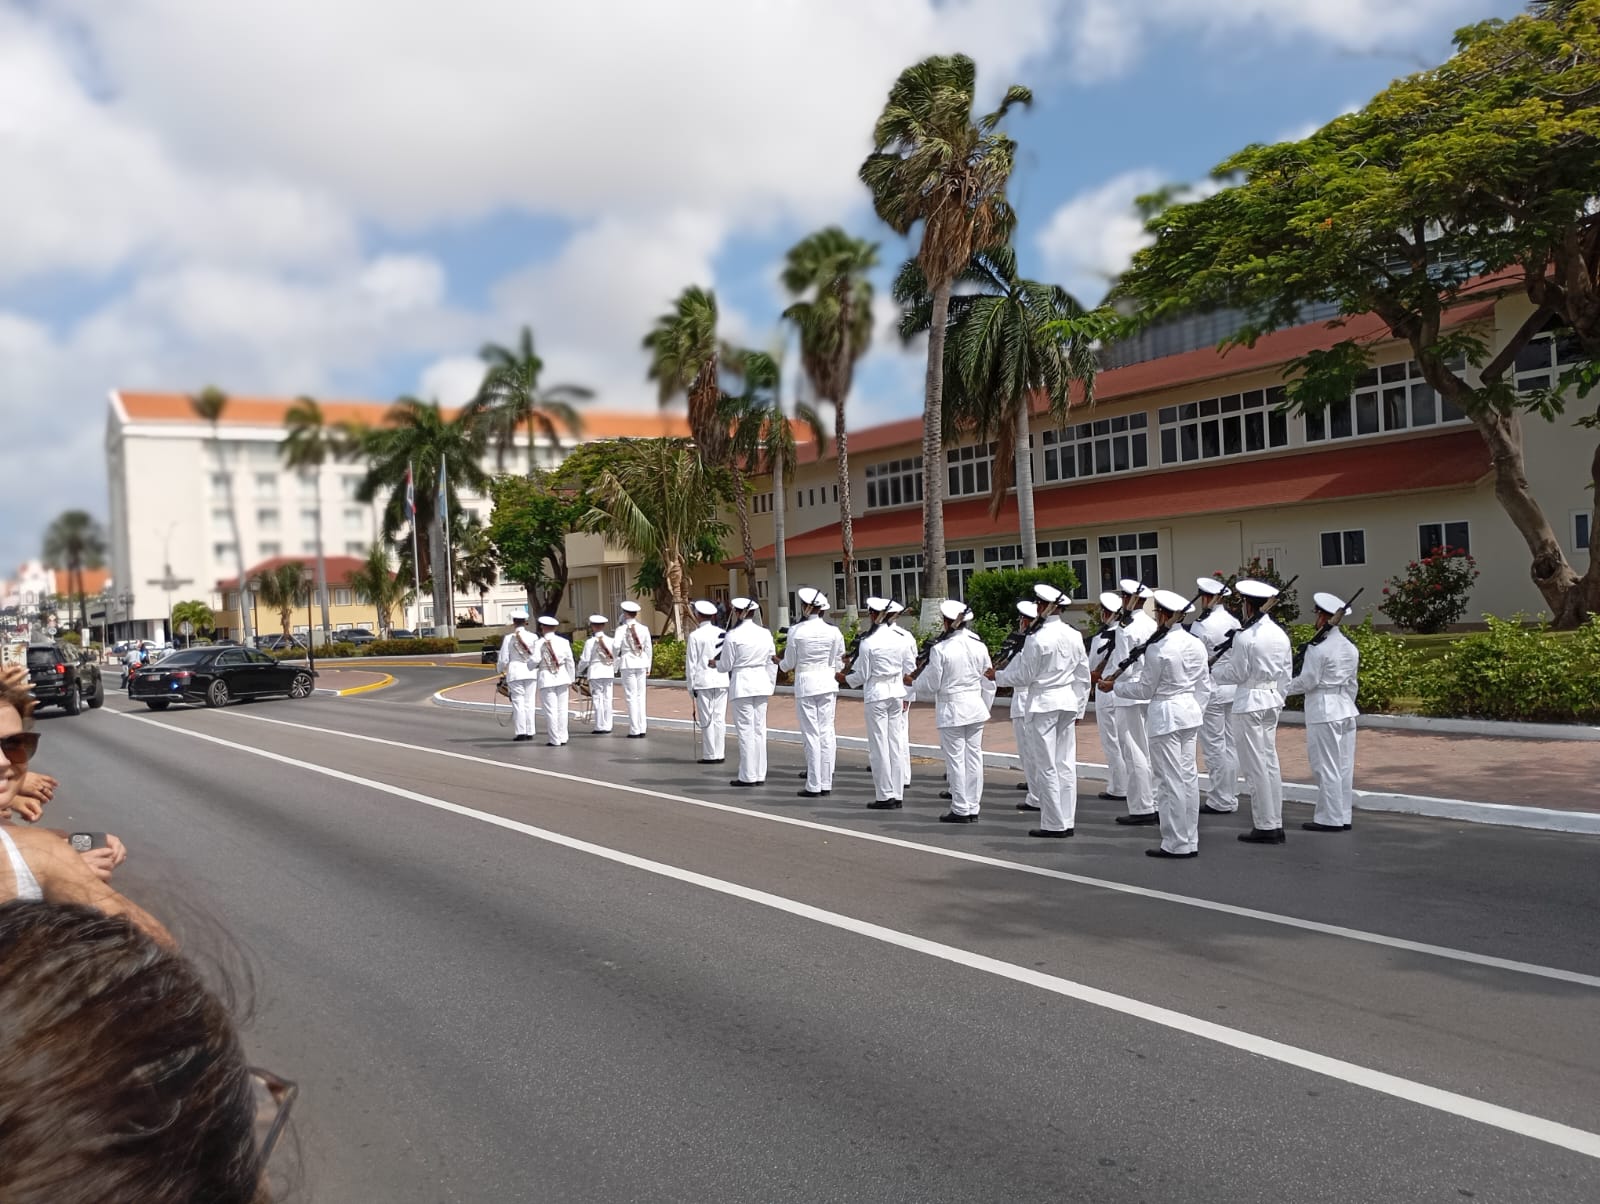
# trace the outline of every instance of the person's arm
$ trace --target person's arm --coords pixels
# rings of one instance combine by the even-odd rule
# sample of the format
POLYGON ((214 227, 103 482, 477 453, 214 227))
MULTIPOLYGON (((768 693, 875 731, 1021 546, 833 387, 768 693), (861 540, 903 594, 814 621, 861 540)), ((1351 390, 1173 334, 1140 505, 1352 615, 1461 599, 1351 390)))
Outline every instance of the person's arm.
MULTIPOLYGON (((1114 684, 1114 692, 1117 697, 1144 702, 1153 698, 1164 673, 1165 660, 1153 646, 1141 659, 1144 663, 1142 672, 1137 680, 1133 680, 1121 675, 1114 684)), ((1103 680, 1101 686, 1103 691, 1105 684, 1103 680)))
POLYGON ((159 921, 100 879, 80 855, 54 835, 42 831, 14 830, 11 835, 38 881, 47 902, 78 904, 94 908, 106 914, 126 918, 168 949, 176 946, 173 938, 159 921))
POLYGON ((1321 688, 1324 663, 1324 645, 1312 645, 1306 649, 1305 655, 1300 674, 1294 676, 1284 690, 1285 697, 1302 694, 1321 688))
POLYGON ((784 651, 781 658, 778 662, 778 667, 785 672, 791 672, 796 666, 795 652, 797 641, 795 637, 795 629, 791 628, 787 637, 784 651))
POLYGON ((510 643, 513 637, 508 634, 502 641, 497 659, 497 671, 503 674, 507 671, 509 664, 510 643))

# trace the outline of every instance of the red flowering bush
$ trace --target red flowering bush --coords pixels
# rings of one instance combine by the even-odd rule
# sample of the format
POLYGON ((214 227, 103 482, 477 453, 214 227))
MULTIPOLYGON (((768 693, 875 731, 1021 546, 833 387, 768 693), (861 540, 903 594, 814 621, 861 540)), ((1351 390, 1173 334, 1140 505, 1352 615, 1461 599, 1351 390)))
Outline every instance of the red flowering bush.
POLYGON ((1479 575, 1474 558, 1464 549, 1443 547, 1435 549, 1419 561, 1410 562, 1405 573, 1391 578, 1383 589, 1383 599, 1378 608, 1400 629, 1426 634, 1443 631, 1465 613, 1473 584, 1479 575))

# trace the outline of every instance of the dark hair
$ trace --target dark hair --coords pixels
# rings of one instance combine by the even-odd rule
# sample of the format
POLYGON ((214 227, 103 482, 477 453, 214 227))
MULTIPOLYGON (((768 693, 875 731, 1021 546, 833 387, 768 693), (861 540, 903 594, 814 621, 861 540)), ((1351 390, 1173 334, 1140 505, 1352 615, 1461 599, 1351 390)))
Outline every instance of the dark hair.
POLYGON ((0 906, 0 1134, 0 1198, 11 1204, 246 1204, 264 1198, 254 1130, 254 1096, 242 1049, 228 1010, 182 955, 158 945, 126 920, 78 906, 13 901, 0 906))

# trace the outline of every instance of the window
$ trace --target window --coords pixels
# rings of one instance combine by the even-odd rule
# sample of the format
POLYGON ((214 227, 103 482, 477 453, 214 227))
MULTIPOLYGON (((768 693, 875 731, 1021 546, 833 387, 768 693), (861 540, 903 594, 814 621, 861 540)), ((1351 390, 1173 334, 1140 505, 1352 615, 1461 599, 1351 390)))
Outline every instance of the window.
POLYGON ((360 500, 358 498, 363 478, 359 475, 345 474, 340 477, 341 496, 348 501, 360 500))
POLYGON ((211 514, 211 520, 214 524, 224 527, 230 525, 232 520, 232 511, 225 507, 217 507, 212 509, 211 514))
POLYGON ((989 494, 995 443, 985 445, 947 449, 945 454, 948 477, 947 496, 953 497, 989 494))
POLYGON ((1470 538, 1469 523, 1465 521, 1438 523, 1427 523, 1419 525, 1419 555, 1424 558, 1441 548, 1470 553, 1470 538))
POLYGON ((947 550, 946 556, 947 576, 947 593, 950 598, 964 601, 967 583, 976 570, 976 549, 964 549, 962 550, 947 550))
POLYGON ((362 508, 358 506, 345 507, 343 513, 343 521, 347 529, 361 529, 365 523, 366 515, 362 508))
POLYGON ((278 491, 278 474, 271 472, 256 472, 255 477, 255 493, 258 498, 276 498, 278 491))
POLYGON ((983 548, 984 571, 992 571, 1021 568, 1023 560, 1021 545, 1002 545, 983 548))
POLYGON ((256 524, 261 530, 274 531, 278 528, 280 513, 276 507, 264 507, 256 509, 256 524))
POLYGON ((838 493, 838 486, 836 484, 831 487, 832 499, 833 504, 837 504, 839 500, 838 493))
POLYGON ((921 503, 923 499, 922 458, 918 456, 869 466, 866 470, 867 510, 921 503))
POLYGON ((1121 579, 1132 578, 1151 588, 1158 587, 1158 532, 1144 532, 1138 533, 1100 536, 1098 540, 1100 579, 1100 591, 1116 590, 1121 579))
POLYGON ((754 513, 761 514, 773 512, 773 493, 769 491, 765 493, 755 494, 752 499, 752 508, 754 513))
POLYGON ((1574 548, 1575 552, 1581 555, 1588 555, 1591 537, 1591 512, 1574 512, 1573 517, 1573 528, 1574 548))
POLYGON ((813 506, 816 504, 815 493, 814 489, 807 490, 808 496, 808 504, 813 506))
POLYGON ((1139 413, 1130 415, 1075 424, 1058 431, 1042 432, 1041 441, 1044 448, 1044 476, 1046 481, 1066 480, 1142 469, 1148 466, 1148 414, 1139 413))
POLYGON ((352 590, 348 588, 339 588, 333 590, 333 605, 340 606, 349 606, 353 604, 352 590))
POLYGON ((1579 344, 1568 329, 1552 327, 1531 339, 1517 355, 1513 371, 1516 388, 1521 393, 1540 388, 1553 388, 1558 384, 1563 369, 1581 361, 1583 357, 1579 344))
POLYGON ((1251 454, 1289 445, 1287 414, 1281 410, 1286 390, 1280 386, 1262 390, 1254 390, 1182 405, 1163 407, 1159 412, 1162 463, 1169 465, 1251 454))
POLYGON ((1065 563, 1073 570, 1078 582, 1072 593, 1074 600, 1085 600, 1089 597, 1088 542, 1086 538, 1040 542, 1037 546, 1037 561, 1041 565, 1065 563))
POLYGON ((1364 530, 1357 530, 1327 532, 1321 533, 1321 563, 1323 567, 1333 567, 1365 564, 1364 530))
POLYGON ((368 545, 362 541, 347 541, 345 545, 345 554, 350 556, 361 557, 366 557, 368 550, 368 545))
POLYGON ((315 529, 319 526, 319 511, 313 507, 301 508, 300 515, 302 525, 315 529))
POLYGON ((1455 407, 1438 396, 1422 378, 1420 366, 1413 360, 1366 370, 1357 377, 1357 388, 1350 399, 1340 399, 1318 413, 1304 415, 1304 430, 1306 442, 1339 440, 1465 421, 1465 416, 1455 407))
POLYGON ((267 559, 280 556, 283 552, 280 541, 270 540, 272 541, 261 541, 258 546, 258 559, 267 559))
POLYGON ((804 491, 802 490, 797 491, 797 499, 796 503, 797 507, 803 507, 805 498, 804 491))
POLYGON ((920 598, 923 558, 919 553, 888 557, 888 593, 884 596, 909 605, 911 600, 920 598))
POLYGON ((302 494, 310 496, 315 494, 317 479, 317 471, 310 469, 304 469, 298 472, 297 477, 302 494))
MULTIPOLYGON (((855 563, 857 587, 857 609, 865 608, 865 598, 883 595, 883 559, 879 557, 869 558, 858 558, 855 563)), ((834 580, 833 601, 836 606, 843 607, 845 603, 844 561, 838 561, 833 564, 834 580)))
POLYGON ((209 475, 209 484, 210 496, 215 499, 223 499, 228 496, 230 484, 230 476, 224 472, 214 472, 209 475))
POLYGON ((214 559, 220 561, 232 561, 235 556, 235 545, 231 542, 217 542, 213 544, 212 553, 214 559))
POLYGON ((313 539, 302 540, 301 547, 301 554, 307 556, 314 556, 317 551, 317 541, 313 539))

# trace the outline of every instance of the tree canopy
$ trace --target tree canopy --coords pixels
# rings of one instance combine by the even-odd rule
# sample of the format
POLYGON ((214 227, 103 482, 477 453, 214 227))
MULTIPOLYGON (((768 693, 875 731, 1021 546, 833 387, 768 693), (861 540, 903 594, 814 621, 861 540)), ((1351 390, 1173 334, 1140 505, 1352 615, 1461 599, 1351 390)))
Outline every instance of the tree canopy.
POLYGON ((555 474, 541 473, 533 477, 500 476, 490 485, 493 507, 487 529, 505 576, 525 587, 531 614, 553 613, 560 605, 568 580, 566 534, 578 528, 579 521, 592 507, 586 489, 571 486, 579 480, 575 469, 562 486, 556 483, 555 474))

